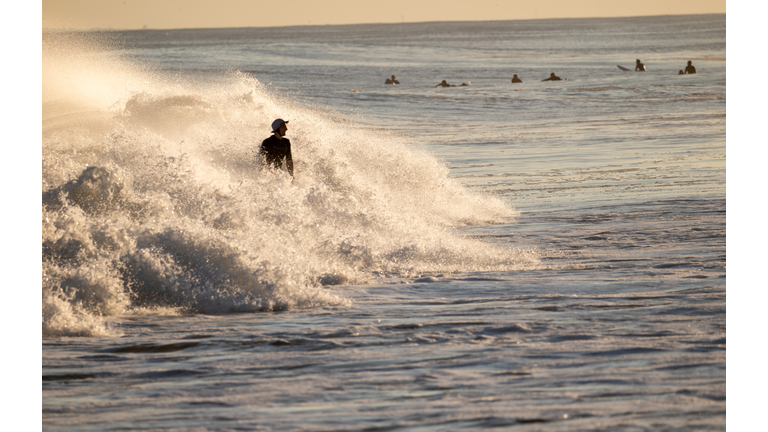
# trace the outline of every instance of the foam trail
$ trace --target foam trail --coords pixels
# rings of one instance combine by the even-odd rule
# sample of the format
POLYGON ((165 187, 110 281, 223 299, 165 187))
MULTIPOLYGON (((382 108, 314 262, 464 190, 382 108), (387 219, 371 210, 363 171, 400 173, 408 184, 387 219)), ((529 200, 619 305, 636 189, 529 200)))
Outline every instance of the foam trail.
POLYGON ((448 177, 447 168, 428 153, 408 146, 403 140, 348 126, 348 122, 272 94, 258 80, 234 71, 214 82, 191 81, 142 70, 112 57, 69 50, 69 61, 44 47, 42 235, 43 259, 43 336, 98 336, 116 333, 102 317, 154 310, 200 313, 222 313, 348 305, 350 301, 334 293, 332 285, 365 283, 381 277, 418 277, 470 271, 509 270, 536 264, 535 255, 468 239, 455 232, 455 226, 508 222, 516 213, 494 197, 472 193, 448 177), (253 159, 259 143, 269 135, 269 122, 278 117, 290 120, 296 178, 294 182, 286 173, 261 171, 253 159))

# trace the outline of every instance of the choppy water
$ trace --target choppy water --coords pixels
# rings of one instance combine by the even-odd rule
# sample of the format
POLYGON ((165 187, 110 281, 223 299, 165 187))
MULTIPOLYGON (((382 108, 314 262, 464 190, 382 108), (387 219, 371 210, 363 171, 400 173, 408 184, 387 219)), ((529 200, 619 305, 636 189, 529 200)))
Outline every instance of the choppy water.
POLYGON ((725 103, 725 15, 638 18, 163 31, 43 35, 42 321, 44 430, 473 430, 496 427, 530 430, 725 430, 725 103), (257 169, 253 154, 275 117, 288 119, 297 177, 257 169), (615 65, 632 66, 636 57, 646 63, 646 73, 622 72, 615 65), (689 59, 700 73, 677 76, 689 59), (433 88, 442 79, 469 87, 433 88), (541 82, 552 71, 568 81, 541 82), (402 85, 382 85, 394 73, 402 85), (514 72, 525 82, 510 84, 514 72))

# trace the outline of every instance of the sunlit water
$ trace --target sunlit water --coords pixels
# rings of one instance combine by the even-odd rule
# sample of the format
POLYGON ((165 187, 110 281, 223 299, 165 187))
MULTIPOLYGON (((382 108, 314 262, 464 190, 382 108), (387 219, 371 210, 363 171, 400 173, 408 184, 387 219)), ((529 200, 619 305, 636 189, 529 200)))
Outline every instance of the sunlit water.
POLYGON ((725 430, 725 127, 725 15, 672 17, 162 31, 43 36, 42 321, 44 430, 468 430, 512 427, 522 430, 725 430), (297 178, 258 169, 254 153, 275 118, 288 119, 297 178), (616 65, 632 67, 637 57, 647 65, 647 73, 623 72, 616 65), (677 76, 691 59, 699 74, 677 76), (540 82, 553 71, 567 81, 540 82), (434 88, 442 80, 468 87, 434 88), (393 73, 401 85, 382 84, 393 73), (525 82, 509 83, 514 72, 525 82))

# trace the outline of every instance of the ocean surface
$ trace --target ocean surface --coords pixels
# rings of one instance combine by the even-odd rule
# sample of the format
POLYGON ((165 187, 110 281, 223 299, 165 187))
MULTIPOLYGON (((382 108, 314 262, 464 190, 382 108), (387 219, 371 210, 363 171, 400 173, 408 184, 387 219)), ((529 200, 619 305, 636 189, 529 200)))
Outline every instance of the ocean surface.
POLYGON ((42 428, 51 431, 264 431, 609 430, 633 431, 726 430, 726 15, 628 18, 69 33, 43 32, 42 171, 42 428), (257 152, 275 118, 288 119, 296 176, 259 168, 257 152), (633 69, 639 58, 647 72, 624 72, 617 65, 633 69), (698 74, 677 75, 690 59, 698 74), (435 88, 443 80, 464 87, 435 88), (543 82, 552 72, 565 80, 543 82), (394 73, 400 85, 383 84, 394 73))

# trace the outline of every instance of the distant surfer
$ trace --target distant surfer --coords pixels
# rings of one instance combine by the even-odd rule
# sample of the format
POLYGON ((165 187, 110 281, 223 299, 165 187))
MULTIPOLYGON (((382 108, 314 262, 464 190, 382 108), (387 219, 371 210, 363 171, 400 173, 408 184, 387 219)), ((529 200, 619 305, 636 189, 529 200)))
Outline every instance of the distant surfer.
POLYGON ((397 80, 395 75, 392 75, 391 78, 386 79, 385 84, 399 84, 401 83, 397 80))
POLYGON ((692 61, 688 61, 685 69, 685 73, 688 74, 696 74, 696 68, 692 65, 692 61))
POLYGON ((549 78, 542 80, 542 82, 545 81, 556 81, 561 80, 563 79, 557 76, 556 76, 554 72, 552 72, 549 78))
POLYGON ((684 71, 683 70, 679 70, 678 76, 679 75, 684 75, 684 71))
POLYGON ((459 86, 471 86, 471 82, 467 82, 469 83, 463 83, 459 86))
POLYGON ((434 87, 455 87, 455 85, 451 85, 446 82, 446 80, 441 80, 443 81, 434 87))
POLYGON ((635 71, 646 71, 646 69, 644 65, 639 58, 638 60, 637 58, 636 63, 635 71))
POLYGON ((290 141, 284 137, 287 131, 287 121, 280 119, 275 119, 271 126, 273 130, 273 135, 263 141, 260 148, 260 156, 263 163, 276 169, 283 169, 283 164, 292 177, 294 176, 290 141))
POLYGON ((514 74, 511 81, 513 83, 522 83, 523 81, 519 78, 517 74, 514 74))

